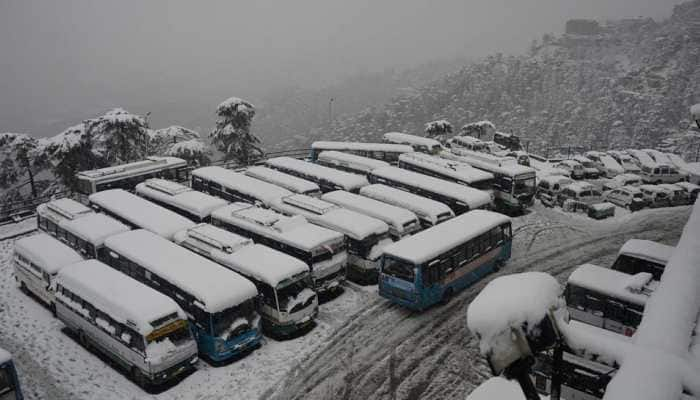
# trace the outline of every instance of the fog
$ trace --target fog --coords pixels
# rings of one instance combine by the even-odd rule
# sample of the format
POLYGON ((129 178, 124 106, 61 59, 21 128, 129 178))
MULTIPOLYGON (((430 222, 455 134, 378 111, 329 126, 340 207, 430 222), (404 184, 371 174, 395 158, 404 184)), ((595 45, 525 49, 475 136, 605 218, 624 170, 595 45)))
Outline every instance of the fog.
POLYGON ((320 87, 358 72, 410 66, 441 58, 483 56, 493 52, 520 53, 532 40, 547 32, 562 33, 566 18, 611 18, 645 16, 661 19, 670 16, 674 0, 359 0, 235 1, 71 1, 0 0, 0 131, 26 132, 38 136, 55 134, 66 127, 118 105, 138 113, 153 112, 151 125, 191 124, 203 115, 213 117, 213 109, 219 101, 234 94, 254 100, 264 91, 281 86, 320 87))

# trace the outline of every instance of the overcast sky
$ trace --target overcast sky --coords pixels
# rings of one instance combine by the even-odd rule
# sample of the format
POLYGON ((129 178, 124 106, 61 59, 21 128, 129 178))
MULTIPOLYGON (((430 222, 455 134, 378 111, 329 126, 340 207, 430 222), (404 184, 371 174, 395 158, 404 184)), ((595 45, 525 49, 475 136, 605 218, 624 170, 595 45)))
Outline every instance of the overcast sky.
MULTIPOLYGON (((243 97, 255 95, 264 89, 283 84, 319 86, 358 71, 373 71, 392 66, 410 66, 438 58, 461 56, 480 56, 496 52, 521 53, 531 41, 546 32, 561 33, 567 18, 610 18, 648 16, 658 19, 669 17, 676 0, 249 0, 202 1, 100 0, 0 0, 0 131, 23 131, 39 136, 55 134, 56 124, 74 123, 119 104, 138 113, 153 103, 168 104, 188 110, 181 100, 190 96, 201 100, 205 95, 229 93, 243 97)), ((207 99, 212 108, 222 99, 207 99)))

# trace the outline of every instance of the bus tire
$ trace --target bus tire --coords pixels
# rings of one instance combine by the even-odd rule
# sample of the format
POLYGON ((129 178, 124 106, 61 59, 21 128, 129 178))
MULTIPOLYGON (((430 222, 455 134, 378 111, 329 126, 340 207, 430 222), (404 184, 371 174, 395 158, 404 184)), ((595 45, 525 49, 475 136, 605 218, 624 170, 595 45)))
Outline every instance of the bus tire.
POLYGON ((49 308, 51 312, 53 317, 55 318, 57 316, 56 307, 55 303, 51 303, 49 306, 49 308))
POLYGON ((442 295, 441 304, 448 304, 454 296, 454 292, 452 288, 448 288, 442 295))
POLYGON ((29 292, 26 285, 24 281, 21 281, 20 286, 20 288, 21 292, 25 294, 25 295, 29 295, 29 292))

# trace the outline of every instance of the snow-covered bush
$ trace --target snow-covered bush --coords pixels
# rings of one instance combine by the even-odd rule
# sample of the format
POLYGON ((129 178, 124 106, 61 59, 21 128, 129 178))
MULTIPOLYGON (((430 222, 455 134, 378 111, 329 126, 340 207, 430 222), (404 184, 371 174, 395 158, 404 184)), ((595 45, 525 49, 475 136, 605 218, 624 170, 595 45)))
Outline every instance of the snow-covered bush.
POLYGON ((116 108, 99 117, 84 121, 85 129, 83 139, 92 142, 91 152, 111 165, 139 160, 147 156, 147 149, 149 140, 147 123, 144 118, 131 113, 121 108, 116 108))
POLYGON ((246 101, 236 97, 231 97, 217 106, 216 113, 218 117, 215 128, 210 134, 213 143, 220 152, 224 153, 225 160, 235 160, 241 164, 246 165, 252 161, 262 156, 262 151, 258 145, 261 141, 257 137, 250 132, 252 119, 255 115, 255 109, 254 105, 246 101))
POLYGON ((167 128, 148 131, 149 139, 148 151, 149 155, 164 155, 168 153, 176 143, 188 141, 196 139, 200 139, 200 134, 197 132, 183 127, 174 125, 167 128))
POLYGON ((208 146, 199 139, 192 139, 176 143, 171 145, 165 153, 165 155, 181 158, 187 161, 191 165, 195 165, 200 166, 207 165, 211 162, 210 158, 211 152, 208 146))
POLYGON ((427 136, 433 138, 438 137, 442 137, 446 135, 451 134, 453 130, 451 123, 444 119, 440 120, 429 122, 425 125, 425 132, 427 136))
POLYGON ((495 134, 496 130, 495 126, 492 122, 487 120, 482 121, 474 122, 466 124, 462 127, 462 134, 467 136, 471 136, 479 138, 483 138, 487 139, 491 137, 495 134))

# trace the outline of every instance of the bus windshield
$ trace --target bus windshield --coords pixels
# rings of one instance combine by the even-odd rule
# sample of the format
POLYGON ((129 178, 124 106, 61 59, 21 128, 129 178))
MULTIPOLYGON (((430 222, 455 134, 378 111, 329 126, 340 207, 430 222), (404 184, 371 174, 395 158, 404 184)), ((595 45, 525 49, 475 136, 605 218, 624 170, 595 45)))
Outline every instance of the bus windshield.
POLYGON ((415 272, 414 265, 406 262, 402 260, 396 259, 392 257, 385 257, 384 265, 382 271, 384 274, 392 276, 406 281, 413 282, 415 281, 415 272))
POLYGON ((515 180, 515 184, 513 190, 513 194, 517 196, 518 195, 527 195, 534 194, 535 190, 535 177, 528 178, 520 178, 515 180))
POLYGON ((310 277, 307 277, 300 279, 280 288, 277 289, 277 294, 279 302, 279 310, 292 313, 302 309, 311 298, 313 298, 313 291, 310 290, 311 284, 310 277))
POLYGON ((177 345, 192 338, 188 326, 187 321, 182 320, 178 320, 163 327, 155 331, 150 335, 147 338, 148 343, 156 343, 164 341, 166 339, 170 340, 173 344, 177 345))
POLYGON ((243 303, 212 315, 213 328, 213 335, 226 339, 236 337, 252 327, 256 315, 255 310, 255 300, 251 299, 243 303))

